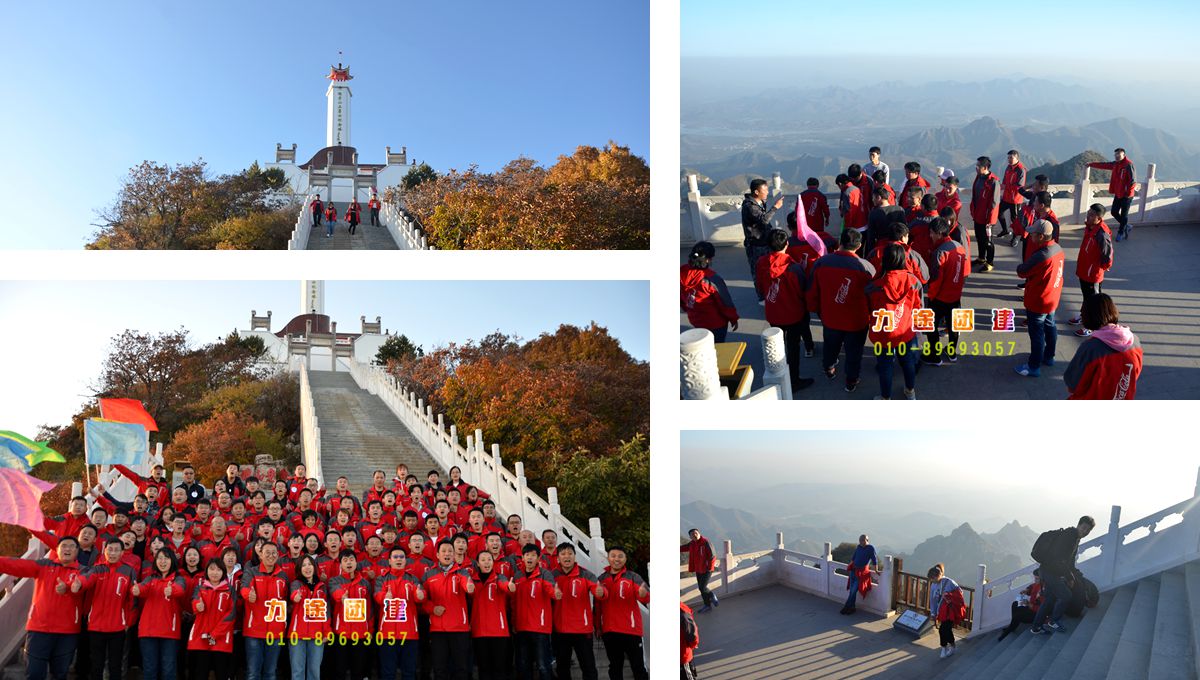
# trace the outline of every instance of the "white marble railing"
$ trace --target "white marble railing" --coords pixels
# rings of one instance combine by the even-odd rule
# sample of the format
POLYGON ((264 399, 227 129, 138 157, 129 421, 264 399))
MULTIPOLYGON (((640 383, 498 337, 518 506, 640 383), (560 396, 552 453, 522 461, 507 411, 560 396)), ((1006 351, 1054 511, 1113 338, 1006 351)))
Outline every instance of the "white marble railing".
POLYGON ((401 212, 396 205, 384 201, 380 214, 383 224, 399 247, 405 250, 433 250, 436 249, 429 245, 425 236, 408 217, 401 212))
MULTIPOLYGON (((685 207, 681 214, 680 237, 683 245, 702 240, 725 245, 741 244, 743 240, 740 209, 744 197, 740 195, 716 195, 702 196, 699 192, 697 175, 688 175, 689 190, 685 207)), ((1200 222, 1200 181, 1174 182, 1160 182, 1155 178, 1156 166, 1151 163, 1130 211, 1130 222, 1135 225, 1170 224, 1200 222)), ((1088 207, 1097 202, 1108 207, 1112 199, 1096 195, 1107 191, 1107 183, 1096 183, 1091 180, 1091 172, 1089 168, 1078 184, 1052 184, 1047 189, 1055 197, 1051 207, 1063 224, 1082 224, 1088 207)), ((771 193, 767 201, 771 205, 780 196, 784 196, 784 204, 774 217, 773 225, 786 229, 786 214, 794 209, 797 193, 783 193, 780 174, 775 172, 770 183, 771 193)), ((960 187, 959 192, 964 207, 959 219, 969 221, 970 186, 960 187)), ((829 202, 832 222, 835 226, 841 222, 837 214, 838 192, 824 193, 829 202)))
MULTIPOLYGON (((1123 526, 1120 525, 1121 507, 1112 506, 1108 531, 1081 543, 1077 560, 1078 569, 1103 592, 1200 558, 1200 473, 1198 476, 1196 490, 1193 497, 1123 526)), ((982 564, 978 590, 983 596, 976 599, 976 626, 973 634, 984 633, 1008 625, 1010 618, 1010 606, 1018 591, 1030 584, 1036 564, 1030 565, 990 581, 982 564)))
MULTIPOLYGON (((831 543, 824 543, 824 555, 813 555, 790 550, 784 547, 782 533, 776 533, 777 548, 741 554, 733 554, 731 541, 725 540, 718 567, 708 587, 720 596, 735 595, 779 584, 825 599, 841 603, 848 597, 848 576, 838 570, 845 571, 847 564, 832 559, 831 543)), ((856 608, 886 617, 891 611, 895 563, 893 557, 889 555, 880 557, 881 572, 872 572, 873 589, 857 601, 856 608)), ((686 600, 699 595, 694 577, 688 576, 685 564, 681 569, 681 599, 686 600)))
POLYGON ((749 373, 739 394, 730 395, 730 389, 721 384, 714 336, 710 330, 692 328, 680 334, 680 374, 681 398, 688 400, 771 400, 792 399, 790 380, 786 365, 781 330, 770 328, 765 329, 761 335, 765 369, 764 386, 754 392, 750 388, 754 378, 752 370, 747 366, 749 373))
MULTIPOLYGON (((349 360, 350 373, 359 387, 380 398, 422 445, 426 451, 443 470, 458 465, 465 481, 488 493, 496 504, 498 513, 521 515, 524 527, 538 536, 546 529, 553 529, 560 537, 560 542, 569 541, 576 547, 577 559, 582 566, 599 575, 607 565, 605 545, 599 517, 590 518, 588 533, 576 526, 562 515, 556 487, 548 487, 546 500, 528 488, 522 462, 515 462, 512 473, 504 467, 499 444, 492 443, 489 451, 485 446, 481 429, 465 437, 465 446, 459 443, 457 427, 453 424, 446 428, 444 414, 434 414, 433 408, 402 387, 394 376, 389 375, 382 367, 349 360)), ((649 609, 641 604, 645 635, 645 646, 647 658, 649 654, 649 609)))
POLYGON ((304 197, 296 223, 288 243, 288 250, 303 250, 307 249, 309 236, 313 225, 313 221, 311 209, 311 202, 316 198, 316 194, 311 194, 304 197))
POLYGON ((299 365, 301 431, 302 455, 304 464, 309 474, 317 477, 323 486, 321 462, 321 433, 317 416, 309 378, 308 368, 303 358, 300 358, 299 365))

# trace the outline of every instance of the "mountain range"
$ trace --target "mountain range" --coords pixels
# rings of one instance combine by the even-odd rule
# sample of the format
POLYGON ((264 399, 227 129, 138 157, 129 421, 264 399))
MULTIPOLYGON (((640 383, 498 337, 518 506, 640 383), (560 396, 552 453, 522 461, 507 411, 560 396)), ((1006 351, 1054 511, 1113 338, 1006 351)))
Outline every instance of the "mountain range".
MULTIPOLYGON (((927 179, 934 175, 937 166, 949 167, 962 177, 972 177, 976 157, 986 155, 992 158, 994 169, 1002 167, 1008 149, 1018 149, 1027 168, 1073 162, 1086 150, 1110 160, 1112 149, 1121 145, 1135 163, 1139 176, 1144 176, 1147 161, 1157 163, 1157 178, 1164 180, 1179 180, 1200 177, 1200 153, 1175 136, 1158 129, 1140 126, 1125 118, 1115 118, 1076 127, 1064 126, 1048 129, 1036 126, 1010 127, 995 118, 984 116, 965 125, 929 128, 895 141, 882 143, 883 159, 892 166, 892 185, 898 188, 903 183, 902 166, 907 159, 919 162, 927 179)), ((833 178, 850 164, 866 162, 864 157, 804 154, 789 158, 760 150, 746 150, 729 155, 719 160, 695 164, 685 168, 684 173, 697 172, 701 179, 701 193, 713 195, 741 195, 752 177, 768 177, 780 171, 785 193, 802 190, 808 177, 817 177, 826 191, 834 191, 833 178)))
MULTIPOLYGON (((929 513, 912 513, 891 517, 881 512, 871 526, 870 537, 880 554, 892 554, 904 559, 905 571, 922 575, 932 564, 944 563, 950 576, 965 584, 972 584, 977 576, 977 565, 985 563, 993 576, 1009 573, 1029 563, 1029 553, 1038 533, 1014 520, 992 533, 978 532, 965 522, 955 525, 952 519, 929 513), (936 534, 919 540, 911 550, 903 549, 909 539, 896 535, 894 528, 927 526, 950 524, 936 534)), ((776 532, 783 531, 787 549, 818 555, 822 552, 824 541, 856 543, 860 531, 848 522, 814 526, 810 523, 796 520, 768 520, 747 511, 716 506, 703 501, 694 501, 681 506, 680 536, 684 537, 690 528, 697 528, 712 542, 715 552, 722 552, 722 540, 732 540, 734 553, 746 553, 775 547, 776 532)))

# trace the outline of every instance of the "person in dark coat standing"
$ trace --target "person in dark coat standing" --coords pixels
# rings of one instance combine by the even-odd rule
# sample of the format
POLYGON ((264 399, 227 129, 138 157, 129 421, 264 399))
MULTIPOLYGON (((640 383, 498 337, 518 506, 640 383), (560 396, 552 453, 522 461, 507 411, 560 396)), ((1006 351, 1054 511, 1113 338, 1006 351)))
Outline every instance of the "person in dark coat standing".
MULTIPOLYGON (((767 208, 766 201, 770 191, 767 181, 758 177, 750 182, 750 191, 745 194, 741 209, 741 218, 744 235, 744 244, 750 271, 751 281, 755 280, 757 260, 768 252, 768 235, 772 228, 772 220, 776 211, 784 205, 782 195, 776 200, 771 208, 767 208)), ((759 303, 764 302, 764 291, 760 290, 756 282, 755 290, 759 303)))
POLYGON ((356 228, 360 221, 361 211, 361 207, 356 198, 355 198, 347 208, 346 219, 349 225, 349 234, 356 234, 356 228))

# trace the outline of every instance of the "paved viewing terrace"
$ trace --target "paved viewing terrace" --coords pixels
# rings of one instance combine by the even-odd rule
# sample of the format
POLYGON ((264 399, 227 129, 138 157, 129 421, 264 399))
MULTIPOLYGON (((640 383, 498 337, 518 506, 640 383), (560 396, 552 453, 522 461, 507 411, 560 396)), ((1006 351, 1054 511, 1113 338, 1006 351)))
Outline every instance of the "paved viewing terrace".
MULTIPOLYGON (((811 679, 824 678, 886 678, 890 680, 919 680, 932 677, 939 668, 937 634, 929 634, 918 640, 892 629, 892 619, 861 611, 848 617, 838 614, 841 604, 781 585, 772 586, 720 599, 720 606, 711 612, 696 616, 701 642, 695 661, 701 678, 721 680, 771 678, 811 679)), ((695 591, 687 602, 694 610, 703 605, 695 591)))
MULTIPOLYGON (((1106 276, 1103 291, 1113 297, 1121 313, 1121 324, 1128 324, 1144 345, 1144 364, 1137 391, 1138 398, 1173 399, 1200 398, 1200 223, 1134 227, 1133 238, 1115 244, 1115 266, 1106 276)), ((1055 367, 1043 368, 1041 378, 1022 378, 1012 370, 1026 359, 1030 341, 1024 329, 1005 334, 989 332, 991 308, 1012 307, 1022 319, 1021 291, 1016 288, 1020 245, 1010 249, 1007 238, 996 242, 995 270, 987 273, 975 272, 968 279, 962 307, 976 309, 977 331, 959 338, 969 342, 1003 341, 1006 356, 963 356, 956 365, 920 368, 917 381, 917 399, 938 398, 1059 399, 1068 396, 1061 375, 1083 339, 1075 337, 1066 321, 1077 312, 1082 298, 1074 271, 1083 226, 1063 223, 1060 240, 1067 257, 1063 297, 1057 316, 1059 333, 1055 367), (1008 341, 1015 342, 1015 356, 1007 355, 1008 341)), ((739 245, 718 245, 713 268, 725 279, 742 320, 737 331, 730 332, 726 341, 748 343, 742 362, 752 365, 755 377, 754 388, 762 387, 763 363, 761 333, 767 326, 763 307, 757 303, 743 247, 739 245)), ((879 393, 870 344, 865 349, 861 385, 855 393, 846 394, 841 377, 831 382, 820 376, 821 328, 818 319, 812 323, 817 356, 801 360, 801 376, 818 378, 816 384, 798 394, 800 398, 871 399, 879 393)), ((903 380, 897 369, 893 396, 899 399, 903 380)), ((686 262, 691 242, 681 243, 680 264, 686 262)), ((681 331, 690 328, 685 313, 680 313, 681 331)), ((978 253, 972 241, 972 260, 978 253)))

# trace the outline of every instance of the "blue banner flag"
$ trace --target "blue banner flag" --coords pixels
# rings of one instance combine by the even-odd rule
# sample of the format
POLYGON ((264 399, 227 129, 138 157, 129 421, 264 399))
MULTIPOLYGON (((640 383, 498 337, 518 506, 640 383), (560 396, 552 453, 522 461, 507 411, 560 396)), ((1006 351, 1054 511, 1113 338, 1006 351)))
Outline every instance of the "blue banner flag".
POLYGON ((115 464, 134 465, 143 463, 148 456, 148 441, 146 428, 140 424, 115 422, 101 419, 90 419, 85 422, 85 456, 88 464, 97 465, 115 464))

